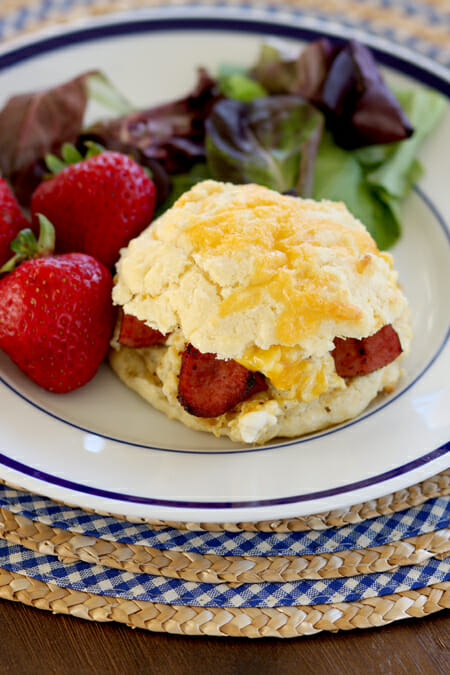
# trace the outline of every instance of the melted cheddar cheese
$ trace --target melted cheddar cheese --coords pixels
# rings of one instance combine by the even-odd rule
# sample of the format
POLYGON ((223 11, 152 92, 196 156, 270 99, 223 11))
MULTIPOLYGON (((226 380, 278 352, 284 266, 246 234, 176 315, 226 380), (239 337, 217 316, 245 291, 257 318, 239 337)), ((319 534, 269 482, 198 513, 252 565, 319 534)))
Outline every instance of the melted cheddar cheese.
POLYGON ((343 379, 337 375, 332 357, 329 353, 320 359, 306 358, 302 349, 277 345, 265 350, 255 347, 250 348, 238 362, 250 370, 262 372, 270 381, 275 388, 282 391, 285 398, 300 400, 308 402, 319 396, 327 390, 338 388, 343 388, 345 384, 343 379))

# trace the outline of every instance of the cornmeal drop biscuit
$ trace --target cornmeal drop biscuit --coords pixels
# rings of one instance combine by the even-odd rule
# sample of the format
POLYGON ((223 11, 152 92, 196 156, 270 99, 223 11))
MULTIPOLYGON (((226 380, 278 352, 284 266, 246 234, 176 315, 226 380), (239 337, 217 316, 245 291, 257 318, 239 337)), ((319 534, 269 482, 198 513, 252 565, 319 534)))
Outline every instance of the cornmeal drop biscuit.
POLYGON ((111 365, 121 379, 158 409, 191 427, 247 443, 262 443, 276 436, 292 437, 322 429, 358 415, 381 390, 392 391, 401 375, 400 361, 408 351, 411 335, 407 300, 399 287, 391 255, 380 251, 362 224, 340 203, 283 196, 262 186, 225 184, 209 180, 196 185, 122 251, 113 292, 113 302, 122 308, 110 355, 111 365))

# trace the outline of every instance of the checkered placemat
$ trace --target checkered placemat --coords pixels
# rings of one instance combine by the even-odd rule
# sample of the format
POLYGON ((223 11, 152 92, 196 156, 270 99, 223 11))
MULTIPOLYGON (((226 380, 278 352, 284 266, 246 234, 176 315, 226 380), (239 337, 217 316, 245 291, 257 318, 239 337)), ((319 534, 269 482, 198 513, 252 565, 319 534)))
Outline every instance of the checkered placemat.
POLYGON ((346 578, 313 581, 307 580, 283 583, 237 584, 213 584, 193 582, 145 574, 135 574, 97 565, 82 562, 63 564, 55 557, 33 552, 20 546, 0 540, 0 568, 42 581, 60 586, 98 595, 104 595, 170 605, 172 604, 205 607, 278 607, 349 602, 396 593, 450 580, 450 570, 449 559, 443 560, 432 559, 423 565, 402 567, 391 573, 372 574, 346 578))
POLYGON ((361 523, 319 531, 281 533, 273 532, 195 532, 168 527, 153 529, 146 523, 133 523, 71 507, 31 493, 20 491, 6 485, 0 485, 0 507, 18 515, 58 528, 89 537, 93 537, 109 541, 153 547, 163 550, 184 551, 199 554, 208 554, 240 556, 260 556, 275 555, 294 556, 333 553, 348 549, 355 550, 384 545, 397 540, 417 536, 445 528, 450 527, 450 502, 448 497, 431 499, 419 506, 386 516, 365 520, 361 523))
MULTIPOLYGON (((62 562, 48 540, 42 540, 36 550, 0 538, 0 568, 50 584, 90 593, 156 603, 208 607, 271 607, 351 602, 415 589, 450 580, 450 568, 447 542, 442 550, 418 565, 393 566, 392 570, 345 576, 339 578, 303 579, 301 575, 286 582, 224 583, 220 579, 193 581, 174 577, 169 569, 157 575, 117 568, 83 560, 62 562)), ((222 556, 247 559, 268 556, 272 559, 283 556, 292 556, 294 568, 296 556, 311 556, 318 560, 321 554, 335 554, 340 551, 360 551, 433 532, 442 531, 450 527, 450 499, 446 495, 427 500, 422 505, 405 509, 397 513, 365 520, 353 525, 301 532, 228 532, 190 531, 167 527, 152 529, 148 523, 135 523, 70 507, 40 496, 0 484, 0 509, 15 514, 19 530, 21 521, 42 523, 55 530, 76 533, 86 544, 92 536, 100 541, 127 544, 136 551, 145 546, 152 546, 162 551, 183 551, 194 557, 211 553, 218 559, 222 556)))

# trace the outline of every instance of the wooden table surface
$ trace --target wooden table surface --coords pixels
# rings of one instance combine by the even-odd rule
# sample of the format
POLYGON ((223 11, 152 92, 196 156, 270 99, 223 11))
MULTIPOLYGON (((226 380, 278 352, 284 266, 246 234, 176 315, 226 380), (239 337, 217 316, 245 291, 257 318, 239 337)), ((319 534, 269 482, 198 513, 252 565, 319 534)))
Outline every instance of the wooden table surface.
POLYGON ((204 675, 300 674, 325 675, 381 674, 392 675, 448 675, 450 671, 450 612, 442 612, 424 619, 397 622, 378 629, 322 634, 290 640, 268 639, 249 640, 240 638, 188 638, 131 629, 119 624, 90 622, 30 608, 18 603, 0 600, 0 675, 61 675, 107 674, 204 675))

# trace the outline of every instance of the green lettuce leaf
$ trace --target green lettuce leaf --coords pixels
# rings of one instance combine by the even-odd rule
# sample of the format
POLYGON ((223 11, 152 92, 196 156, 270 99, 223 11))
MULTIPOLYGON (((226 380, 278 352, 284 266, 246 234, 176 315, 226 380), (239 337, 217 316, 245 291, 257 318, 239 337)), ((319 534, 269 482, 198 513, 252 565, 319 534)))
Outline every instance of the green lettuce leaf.
POLYGON ((113 112, 119 115, 123 115, 130 114, 134 109, 131 104, 108 78, 101 71, 95 71, 89 75, 87 79, 88 95, 89 98, 96 101, 113 112))
POLYGON ((443 96, 426 88, 417 87, 395 93, 415 129, 414 133, 409 139, 395 143, 375 145, 352 151, 348 151, 336 146, 329 134, 325 135, 317 154, 315 171, 313 196, 317 199, 325 198, 343 201, 352 213, 363 222, 381 249, 387 249, 396 242, 401 232, 402 203, 424 171, 417 157, 418 150, 425 137, 434 129, 442 116, 446 107, 446 101, 443 96))
POLYGON ((245 69, 229 65, 224 64, 219 68, 218 79, 218 84, 220 92, 227 98, 247 102, 249 102, 257 98, 265 97, 269 94, 262 85, 246 73, 245 69))
POLYGON ((363 223, 376 241, 380 248, 386 249, 392 246, 400 235, 400 228, 395 200, 393 205, 390 199, 381 199, 376 189, 367 181, 364 170, 357 157, 355 152, 345 150, 337 146, 332 139, 331 134, 327 133, 320 144, 316 159, 314 178, 313 198, 317 200, 324 199, 344 202, 351 213, 363 223))
POLYGON ((180 196, 191 188, 197 183, 201 181, 213 178, 210 170, 205 163, 197 163, 190 170, 184 173, 176 174, 171 176, 171 190, 168 196, 164 201, 157 209, 155 213, 155 219, 161 215, 175 203, 180 196))
POLYGON ((249 103, 228 99, 220 100, 214 107, 206 123, 206 151, 207 161, 213 175, 218 180, 245 183, 255 182, 283 193, 294 188, 304 196, 309 196, 311 191, 315 157, 323 126, 323 115, 299 96, 271 96, 256 99, 249 103))
POLYGON ((418 87, 409 89, 397 91, 396 95, 412 124, 415 130, 413 134, 409 139, 389 145, 374 146, 378 152, 378 157, 371 156, 369 147, 359 151, 358 160, 367 168, 367 179, 373 186, 391 196, 401 199, 405 198, 410 191, 414 182, 423 174, 420 164, 416 158, 420 145, 424 139, 435 127, 441 118, 446 108, 446 99, 440 94, 425 87, 418 87))

